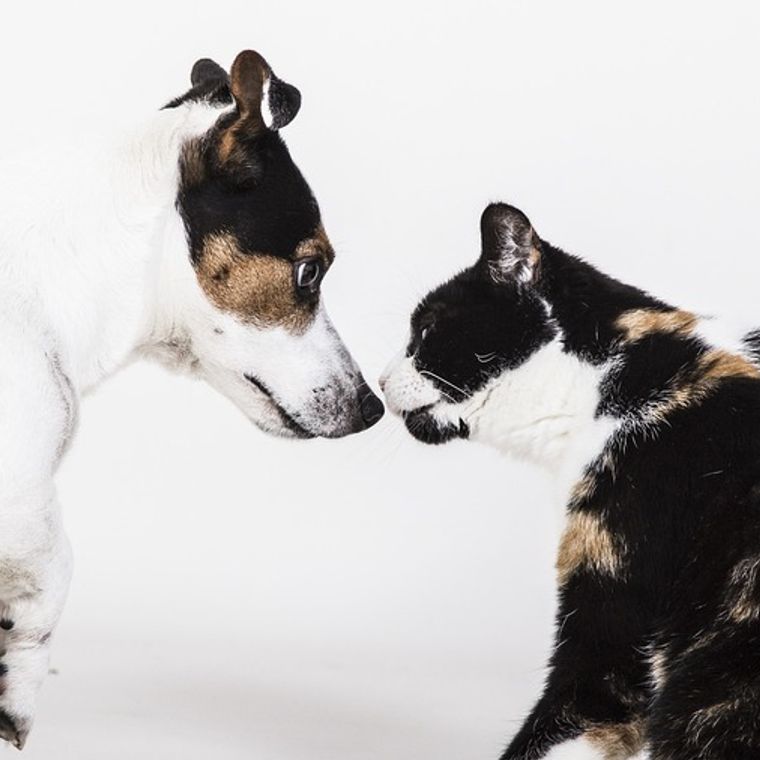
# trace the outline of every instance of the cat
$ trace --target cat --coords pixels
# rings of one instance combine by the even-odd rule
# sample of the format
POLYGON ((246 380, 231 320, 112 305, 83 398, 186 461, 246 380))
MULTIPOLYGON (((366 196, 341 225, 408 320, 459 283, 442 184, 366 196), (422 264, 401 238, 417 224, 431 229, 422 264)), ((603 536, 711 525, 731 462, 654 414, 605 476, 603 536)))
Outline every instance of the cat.
POLYGON ((677 308, 613 278, 542 240, 522 211, 505 204, 491 204, 481 217, 482 252, 477 262, 428 294, 412 313, 410 342, 380 378, 389 409, 402 417, 410 433, 424 443, 439 444, 456 439, 474 439, 548 466, 566 485, 566 523, 557 558, 559 594, 556 641, 543 694, 504 753, 501 760, 573 757, 615 759, 650 756, 653 760, 741 760, 760 756, 760 331, 746 330, 731 337, 720 321, 677 308))

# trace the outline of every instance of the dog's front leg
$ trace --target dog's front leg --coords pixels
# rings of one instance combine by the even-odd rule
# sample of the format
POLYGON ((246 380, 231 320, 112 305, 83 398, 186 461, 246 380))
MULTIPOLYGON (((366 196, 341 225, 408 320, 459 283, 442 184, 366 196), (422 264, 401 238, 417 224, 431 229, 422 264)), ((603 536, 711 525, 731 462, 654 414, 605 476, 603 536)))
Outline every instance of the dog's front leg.
POLYGON ((635 597, 626 580, 600 576, 595 570, 580 568, 561 588, 556 644, 544 693, 503 755, 501 760, 626 760, 644 749, 648 703, 648 664, 642 651, 646 636, 637 610, 635 597))
POLYGON ((63 609, 71 574, 71 556, 68 542, 62 528, 59 511, 52 484, 41 493, 27 494, 14 505, 5 500, 0 509, 0 534, 3 538, 0 556, 0 736, 21 749, 33 722, 37 693, 48 671, 49 654, 51 637, 63 609))
POLYGON ((61 614, 69 584, 71 565, 69 545, 64 533, 52 476, 74 425, 76 404, 73 391, 53 353, 41 349, 30 331, 0 322, 0 736, 18 747, 23 746, 34 716, 37 693, 47 671, 51 635, 61 614))

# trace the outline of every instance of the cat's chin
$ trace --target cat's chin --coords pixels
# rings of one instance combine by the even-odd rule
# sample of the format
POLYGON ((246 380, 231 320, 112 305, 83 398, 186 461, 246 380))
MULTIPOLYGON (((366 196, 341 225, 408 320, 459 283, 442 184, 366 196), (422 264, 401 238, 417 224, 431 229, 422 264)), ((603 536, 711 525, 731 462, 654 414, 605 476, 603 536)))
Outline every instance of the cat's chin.
POLYGON ((408 431, 415 438, 423 443, 436 445, 445 443, 458 438, 467 439, 469 435, 469 427, 465 421, 460 419, 458 424, 447 422, 441 422, 434 417, 430 407, 424 407, 413 411, 404 413, 404 421, 408 431))

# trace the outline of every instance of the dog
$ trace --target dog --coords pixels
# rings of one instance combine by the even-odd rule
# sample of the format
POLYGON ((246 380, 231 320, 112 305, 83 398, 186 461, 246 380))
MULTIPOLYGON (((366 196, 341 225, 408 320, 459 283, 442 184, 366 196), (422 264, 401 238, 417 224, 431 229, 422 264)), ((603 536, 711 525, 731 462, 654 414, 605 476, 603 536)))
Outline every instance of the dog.
POLYGON ((368 429, 383 416, 384 405, 371 391, 326 314, 319 288, 335 257, 316 200, 277 132, 295 117, 301 102, 299 90, 277 78, 262 55, 246 50, 236 57, 229 74, 212 60, 200 59, 191 70, 191 88, 121 140, 88 140, 79 148, 69 143, 38 155, 38 162, 4 166, 0 238, 0 627, 3 638, 0 665, 0 736, 22 749, 32 723, 37 692, 47 672, 50 641, 67 594, 72 560, 52 482, 56 467, 74 432, 79 397, 136 356, 148 356, 201 377, 232 400, 257 425, 268 433, 295 438, 338 437, 368 429))
POLYGON ((502 760, 650 757, 655 760, 749 760, 760 755, 760 330, 731 330, 725 323, 677 308, 617 280, 542 240, 522 211, 505 204, 491 204, 481 216, 482 253, 476 263, 427 295, 412 314, 410 342, 380 377, 387 404, 418 440, 435 445, 458 439, 475 440, 541 464, 557 475, 566 495, 566 525, 558 550, 559 607, 554 648, 543 693, 502 756, 502 760))

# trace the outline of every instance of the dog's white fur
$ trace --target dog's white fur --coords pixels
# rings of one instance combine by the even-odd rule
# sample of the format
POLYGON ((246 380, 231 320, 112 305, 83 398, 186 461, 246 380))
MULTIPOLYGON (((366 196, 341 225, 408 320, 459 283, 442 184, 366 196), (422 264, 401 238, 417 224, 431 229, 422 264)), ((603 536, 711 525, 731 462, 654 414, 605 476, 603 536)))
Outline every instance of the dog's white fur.
POLYGON ((47 669, 50 636, 62 611, 71 573, 71 559, 53 483, 55 468, 73 431, 79 397, 140 353, 151 353, 202 376, 229 397, 264 430, 288 434, 272 402, 243 378, 245 373, 256 374, 276 395, 277 400, 312 434, 337 435, 348 423, 336 409, 329 420, 310 408, 313 389, 328 386, 354 395, 358 370, 321 308, 308 331, 297 337, 281 328, 261 329, 220 311, 204 296, 190 262, 183 224, 175 207, 180 149, 187 139, 205 133, 225 110, 194 101, 158 113, 121 140, 83 139, 78 146, 69 142, 0 167, 0 516, 0 602, 3 619, 14 621, 14 628, 4 636, 6 675, 0 706, 14 721, 19 733, 4 736, 21 747, 32 722, 36 693, 47 669))

